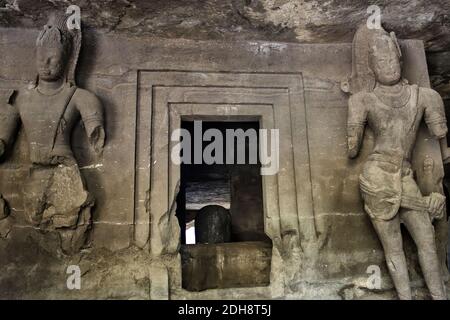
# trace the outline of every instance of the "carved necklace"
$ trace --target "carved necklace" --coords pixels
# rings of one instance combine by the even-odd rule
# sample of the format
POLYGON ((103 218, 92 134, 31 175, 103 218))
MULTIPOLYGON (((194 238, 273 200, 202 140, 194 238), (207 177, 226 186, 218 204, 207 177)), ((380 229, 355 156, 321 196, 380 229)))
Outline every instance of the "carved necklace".
POLYGON ((393 108, 401 108, 407 105, 409 101, 411 96, 411 92, 410 87, 403 82, 401 84, 400 90, 396 90, 395 86, 388 87, 377 85, 373 92, 380 101, 387 106, 393 108))
POLYGON ((42 92, 39 88, 39 86, 36 87, 36 91, 40 94, 46 96, 54 96, 58 94, 64 90, 66 86, 64 82, 60 87, 53 91, 48 93, 42 92))

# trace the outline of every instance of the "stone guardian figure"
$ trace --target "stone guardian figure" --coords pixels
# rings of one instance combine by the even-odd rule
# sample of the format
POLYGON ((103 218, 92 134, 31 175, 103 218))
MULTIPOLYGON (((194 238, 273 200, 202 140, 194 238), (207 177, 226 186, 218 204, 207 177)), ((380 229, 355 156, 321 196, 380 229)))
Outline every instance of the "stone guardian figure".
POLYGON ((412 298, 407 265, 402 240, 400 225, 404 224, 414 240, 418 250, 419 262, 427 285, 433 299, 446 299, 446 292, 436 248, 434 230, 432 223, 433 219, 440 219, 444 214, 445 197, 438 193, 432 193, 428 196, 423 196, 415 180, 410 162, 419 127, 423 118, 432 136, 440 141, 443 159, 448 160, 448 152, 446 136, 447 129, 443 103, 438 93, 431 89, 408 84, 401 76, 401 50, 394 33, 389 34, 383 29, 368 29, 365 24, 358 29, 353 42, 353 73, 349 83, 343 84, 343 90, 352 93, 349 100, 347 129, 348 143, 348 154, 350 158, 356 157, 360 149, 366 124, 372 129, 374 137, 374 148, 366 160, 359 181, 365 209, 370 218, 384 250, 387 265, 399 298, 407 300, 412 298))
POLYGON ((71 132, 81 116, 90 143, 98 155, 102 152, 105 139, 103 110, 99 99, 92 93, 77 87, 75 83, 75 70, 81 44, 81 30, 68 30, 65 16, 55 16, 44 27, 36 40, 37 68, 37 80, 30 88, 14 92, 9 99, 9 103, 0 110, 0 156, 13 144, 16 129, 21 121, 28 142, 30 159, 32 164, 27 181, 23 187, 23 199, 25 218, 29 224, 45 232, 53 231, 59 234, 63 252, 70 254, 77 252, 85 243, 88 230, 91 224, 91 209, 94 204, 94 200, 87 190, 71 149, 71 132))

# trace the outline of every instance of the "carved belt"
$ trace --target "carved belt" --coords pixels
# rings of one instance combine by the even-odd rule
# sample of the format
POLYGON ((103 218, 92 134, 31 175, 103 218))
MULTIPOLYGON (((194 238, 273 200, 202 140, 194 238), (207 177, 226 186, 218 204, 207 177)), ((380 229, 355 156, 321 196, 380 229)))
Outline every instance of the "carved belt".
POLYGON ((373 161, 384 162, 392 164, 400 168, 411 168, 411 165, 409 160, 403 157, 398 156, 398 157, 391 155, 376 154, 372 154, 368 156, 367 160, 369 161, 373 161))

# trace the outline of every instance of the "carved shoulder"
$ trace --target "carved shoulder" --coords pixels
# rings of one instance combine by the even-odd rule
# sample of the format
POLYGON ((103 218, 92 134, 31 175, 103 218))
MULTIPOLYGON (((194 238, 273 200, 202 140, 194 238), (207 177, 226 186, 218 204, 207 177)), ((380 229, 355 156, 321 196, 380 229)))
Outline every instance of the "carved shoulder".
POLYGON ((15 91, 13 90, 1 91, 0 112, 0 156, 3 155, 7 146, 12 144, 14 139, 15 133, 19 123, 20 119, 19 113, 16 107, 14 107, 12 99, 14 98, 15 91))
POLYGON ((8 103, 16 108, 17 108, 18 112, 22 108, 26 108, 29 106, 30 96, 31 98, 34 92, 34 88, 29 87, 27 88, 22 88, 18 90, 11 90, 8 100, 8 103))
POLYGON ((350 105, 355 108, 365 109, 371 102, 373 98, 371 93, 363 91, 362 91, 352 95, 349 100, 349 107, 350 105))
POLYGON ((432 105, 442 105, 443 103, 442 99, 438 92, 430 88, 420 87, 419 90, 419 100, 421 104, 425 107, 432 105))
POLYGON ((13 106, 16 98, 17 92, 18 91, 10 89, 12 90, 1 90, 0 94, 1 98, 0 103, 0 115, 5 116, 7 116, 12 117, 10 116, 16 117, 18 113, 17 108, 13 106))
POLYGON ((96 95, 89 91, 84 89, 78 88, 77 89, 73 98, 77 108, 88 109, 96 109, 101 108, 101 103, 99 99, 96 95))

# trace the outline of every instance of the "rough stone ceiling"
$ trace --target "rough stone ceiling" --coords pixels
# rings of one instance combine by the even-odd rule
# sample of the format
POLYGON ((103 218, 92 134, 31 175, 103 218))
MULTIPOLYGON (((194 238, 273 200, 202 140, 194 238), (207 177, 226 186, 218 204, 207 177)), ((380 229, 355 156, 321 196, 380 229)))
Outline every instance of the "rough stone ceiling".
POLYGON ((366 8, 372 4, 378 4, 382 10, 382 21, 386 28, 395 30, 400 38, 416 38, 424 40, 433 84, 445 98, 450 99, 450 0, 392 0, 388 1, 334 0, 323 1, 315 0, 146 0, 0 0, 0 26, 33 28, 42 26, 46 21, 49 12, 66 9, 70 4, 76 4, 81 8, 83 25, 107 33, 124 33, 132 35, 143 35, 172 38, 228 40, 260 40, 316 43, 321 42, 349 42, 357 25, 367 17, 366 8))

